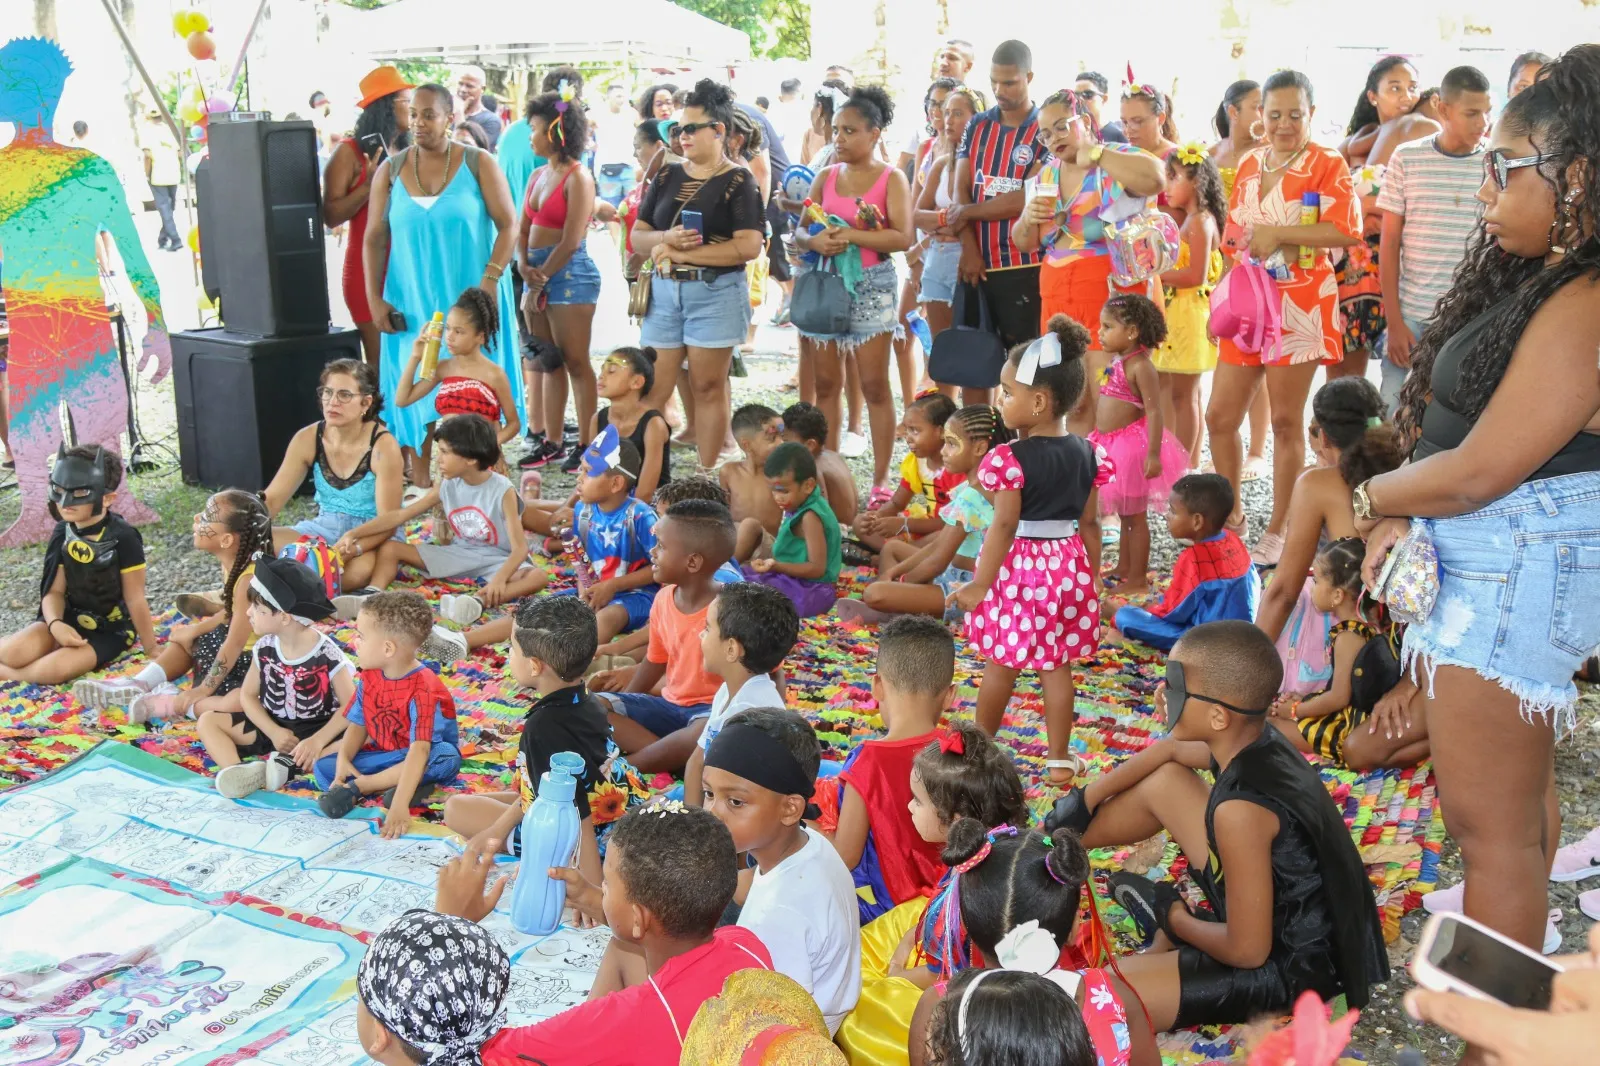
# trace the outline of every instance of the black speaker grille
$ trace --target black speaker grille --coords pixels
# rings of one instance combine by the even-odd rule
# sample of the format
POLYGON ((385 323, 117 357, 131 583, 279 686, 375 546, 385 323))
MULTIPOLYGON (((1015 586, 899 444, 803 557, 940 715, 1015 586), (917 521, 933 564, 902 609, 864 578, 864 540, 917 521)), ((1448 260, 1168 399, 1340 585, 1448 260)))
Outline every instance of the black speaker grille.
POLYGON ((319 176, 315 134, 312 129, 270 129, 265 138, 268 202, 272 204, 301 203, 315 203, 318 197, 317 181, 319 176))

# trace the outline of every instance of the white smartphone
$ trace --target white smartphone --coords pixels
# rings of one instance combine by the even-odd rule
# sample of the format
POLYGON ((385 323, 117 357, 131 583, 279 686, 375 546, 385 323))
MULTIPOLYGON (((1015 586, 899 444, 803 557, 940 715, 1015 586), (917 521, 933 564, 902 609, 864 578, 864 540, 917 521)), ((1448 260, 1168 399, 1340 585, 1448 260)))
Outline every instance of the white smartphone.
POLYGON ((1433 991, 1454 992, 1523 1009, 1548 1010, 1551 1004, 1553 979, 1563 968, 1528 948, 1461 914, 1433 914, 1424 926, 1420 943, 1409 965, 1413 977, 1420 986, 1433 991))

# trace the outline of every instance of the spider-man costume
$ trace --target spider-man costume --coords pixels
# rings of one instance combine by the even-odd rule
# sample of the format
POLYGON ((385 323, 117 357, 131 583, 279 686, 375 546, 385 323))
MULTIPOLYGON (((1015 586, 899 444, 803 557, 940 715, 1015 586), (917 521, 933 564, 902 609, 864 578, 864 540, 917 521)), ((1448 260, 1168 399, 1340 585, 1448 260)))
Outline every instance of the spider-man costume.
POLYGON ((1225 530, 1204 541, 1196 542, 1181 552, 1175 563, 1172 579, 1161 602, 1150 609, 1125 606, 1116 611, 1115 626, 1125 636, 1163 651, 1170 651, 1187 630, 1206 622, 1227 619, 1253 621, 1262 588, 1247 549, 1235 533, 1225 530))
POLYGON ((453 697, 435 672, 421 665, 397 680, 386 677, 380 668, 360 670, 355 696, 347 716, 350 722, 364 727, 369 735, 364 750, 399 751, 408 748, 410 744, 424 741, 457 744, 458 732, 453 697))

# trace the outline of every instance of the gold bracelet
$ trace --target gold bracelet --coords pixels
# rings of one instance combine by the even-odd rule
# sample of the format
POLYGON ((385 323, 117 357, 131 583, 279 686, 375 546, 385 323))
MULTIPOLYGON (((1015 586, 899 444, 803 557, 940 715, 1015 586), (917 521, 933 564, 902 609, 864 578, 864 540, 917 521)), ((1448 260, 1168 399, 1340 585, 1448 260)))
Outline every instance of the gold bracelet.
POLYGON ((491 262, 486 265, 484 273, 487 276, 492 269, 494 272, 493 276, 497 279, 503 275, 505 267, 491 262))

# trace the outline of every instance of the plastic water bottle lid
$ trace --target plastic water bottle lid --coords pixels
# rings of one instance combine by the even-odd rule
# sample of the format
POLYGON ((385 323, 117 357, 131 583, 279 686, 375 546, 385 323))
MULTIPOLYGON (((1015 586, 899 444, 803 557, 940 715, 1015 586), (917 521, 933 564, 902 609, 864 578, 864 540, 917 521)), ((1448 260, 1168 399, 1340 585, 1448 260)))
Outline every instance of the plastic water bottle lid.
POLYGON ((549 762, 551 771, 564 773, 574 778, 582 778, 586 765, 582 756, 573 752, 559 752, 551 756, 549 762))
POLYGON ((577 781, 574 777, 566 773, 553 769, 541 776, 538 792, 538 799, 548 799, 558 802, 571 802, 575 795, 577 781))

